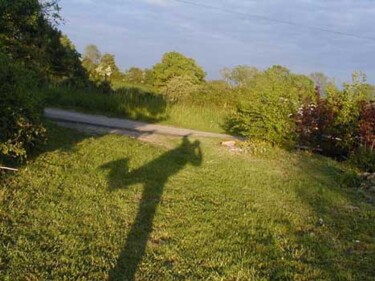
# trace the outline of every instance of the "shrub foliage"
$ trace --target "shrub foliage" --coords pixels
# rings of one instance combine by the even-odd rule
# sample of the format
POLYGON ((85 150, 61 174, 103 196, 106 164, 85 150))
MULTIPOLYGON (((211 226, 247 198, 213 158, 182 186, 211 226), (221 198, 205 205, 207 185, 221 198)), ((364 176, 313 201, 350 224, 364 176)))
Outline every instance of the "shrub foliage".
POLYGON ((71 41, 56 28, 56 24, 60 19, 58 1, 54 0, 39 1, 35 0, 22 0, 16 1, 6 0, 0 2, 0 143, 0 156, 3 160, 16 159, 25 159, 31 149, 37 144, 45 140, 45 130, 41 123, 42 108, 41 97, 39 89, 44 85, 53 84, 76 86, 88 86, 87 75, 79 60, 80 56, 71 41))
POLYGON ((361 144, 369 148, 374 150, 375 148, 375 101, 368 101, 370 102, 365 102, 362 104, 359 122, 359 134, 361 142, 361 144))
POLYGON ((13 159, 25 159, 31 148, 45 140, 46 136, 46 131, 41 122, 42 107, 40 98, 35 94, 36 90, 35 77, 27 71, 13 63, 3 55, 0 55, 0 147, 0 159, 7 161, 13 159))
POLYGON ((238 85, 238 90, 243 101, 239 106, 236 113, 228 119, 226 126, 230 132, 236 133, 254 139, 258 139, 276 144, 291 144, 295 139, 295 126, 292 116, 297 112, 300 105, 306 100, 311 100, 315 99, 313 82, 307 77, 291 73, 287 68, 280 66, 274 66, 261 73, 252 76, 252 81, 244 82, 238 85), (252 85, 243 87, 242 85, 252 85))

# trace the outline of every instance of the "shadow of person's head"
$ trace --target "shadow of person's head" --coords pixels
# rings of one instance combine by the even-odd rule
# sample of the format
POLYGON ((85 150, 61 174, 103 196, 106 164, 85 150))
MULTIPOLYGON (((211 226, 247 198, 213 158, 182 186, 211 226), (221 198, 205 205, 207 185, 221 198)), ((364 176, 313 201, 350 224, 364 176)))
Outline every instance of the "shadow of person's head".
POLYGON ((121 159, 115 160, 107 163, 100 166, 100 169, 107 170, 109 171, 108 178, 108 184, 111 189, 124 188, 127 184, 126 179, 128 179, 129 169, 129 159, 127 158, 123 158, 121 159))
POLYGON ((187 162, 193 165, 194 166, 200 166, 202 162, 203 159, 201 147, 201 144, 199 140, 192 142, 189 140, 188 136, 183 136, 182 141, 181 148, 183 149, 184 155, 186 158, 187 162))
POLYGON ((129 166, 129 159, 125 158, 112 161, 101 166, 100 168, 108 171, 108 184, 111 189, 124 188, 132 184, 141 183, 153 182, 155 186, 163 185, 169 177, 181 171, 186 165, 190 164, 194 166, 200 166, 202 162, 202 153, 199 140, 192 142, 188 139, 188 136, 184 136, 181 143, 177 147, 162 154, 158 157, 145 164, 142 166, 130 171, 129 166))

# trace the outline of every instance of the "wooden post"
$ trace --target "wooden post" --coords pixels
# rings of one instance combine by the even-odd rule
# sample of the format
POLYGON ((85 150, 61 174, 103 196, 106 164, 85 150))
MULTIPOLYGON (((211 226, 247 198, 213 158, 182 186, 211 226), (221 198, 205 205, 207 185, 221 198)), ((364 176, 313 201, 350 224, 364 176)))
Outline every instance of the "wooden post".
POLYGON ((0 167, 0 170, 16 171, 18 171, 18 169, 6 167, 0 167))

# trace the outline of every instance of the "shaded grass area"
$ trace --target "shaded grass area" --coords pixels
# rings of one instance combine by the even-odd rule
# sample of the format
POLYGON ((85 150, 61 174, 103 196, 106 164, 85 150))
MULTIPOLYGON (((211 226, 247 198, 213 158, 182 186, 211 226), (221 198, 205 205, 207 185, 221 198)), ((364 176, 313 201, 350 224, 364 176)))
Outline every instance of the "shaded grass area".
POLYGON ((137 88, 124 88, 118 89, 113 93, 105 94, 87 90, 83 92, 75 89, 63 88, 50 88, 44 90, 43 96, 45 96, 46 104, 50 106, 55 106, 70 109, 74 109, 90 113, 99 113, 114 116, 124 117, 136 120, 143 120, 153 122, 159 121, 168 118, 167 107, 167 102, 163 96, 144 90, 137 88))
POLYGON ((129 118, 135 120, 141 120, 159 123, 192 129, 221 133, 225 132, 222 126, 226 118, 231 112, 230 108, 213 105, 208 106, 200 105, 187 101, 175 104, 169 104, 163 95, 156 94, 149 90, 131 87, 116 89, 114 93, 110 94, 103 94, 92 91, 86 91, 84 92, 66 88, 56 88, 46 89, 44 94, 47 105, 96 114, 103 114, 108 116, 129 118))
POLYGON ((215 140, 165 140, 166 147, 144 144, 130 138, 110 135, 93 138, 73 131, 51 126, 49 146, 16 175, 1 179, 0 200, 0 279, 11 280, 139 280, 373 280, 375 276, 373 262, 375 258, 375 207, 353 189, 338 185, 343 172, 340 164, 322 157, 279 151, 271 152, 265 157, 232 154, 217 145, 215 140))

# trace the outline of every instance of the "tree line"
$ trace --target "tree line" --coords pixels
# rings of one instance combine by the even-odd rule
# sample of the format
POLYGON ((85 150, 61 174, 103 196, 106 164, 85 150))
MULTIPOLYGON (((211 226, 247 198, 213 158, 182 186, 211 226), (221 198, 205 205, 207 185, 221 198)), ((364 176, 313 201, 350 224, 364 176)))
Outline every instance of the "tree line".
POLYGON ((100 53, 96 46, 90 45, 85 50, 83 62, 91 77, 106 77, 111 81, 121 81, 128 85, 141 85, 146 86, 163 95, 171 102, 193 103, 208 106, 231 106, 234 110, 223 125, 228 132, 246 137, 253 140, 259 140, 286 147, 306 147, 340 159, 351 158, 364 169, 373 171, 375 167, 375 87, 367 82, 366 75, 361 72, 354 72, 351 80, 338 87, 335 82, 322 73, 313 73, 309 76, 294 73, 284 66, 276 65, 264 70, 245 65, 241 65, 233 68, 225 68, 221 71, 222 79, 207 81, 205 72, 194 60, 176 52, 169 52, 163 55, 161 61, 149 69, 133 67, 123 73, 119 71, 113 55, 107 54, 100 58, 100 53), (112 75, 100 74, 105 69, 113 69, 112 75))

